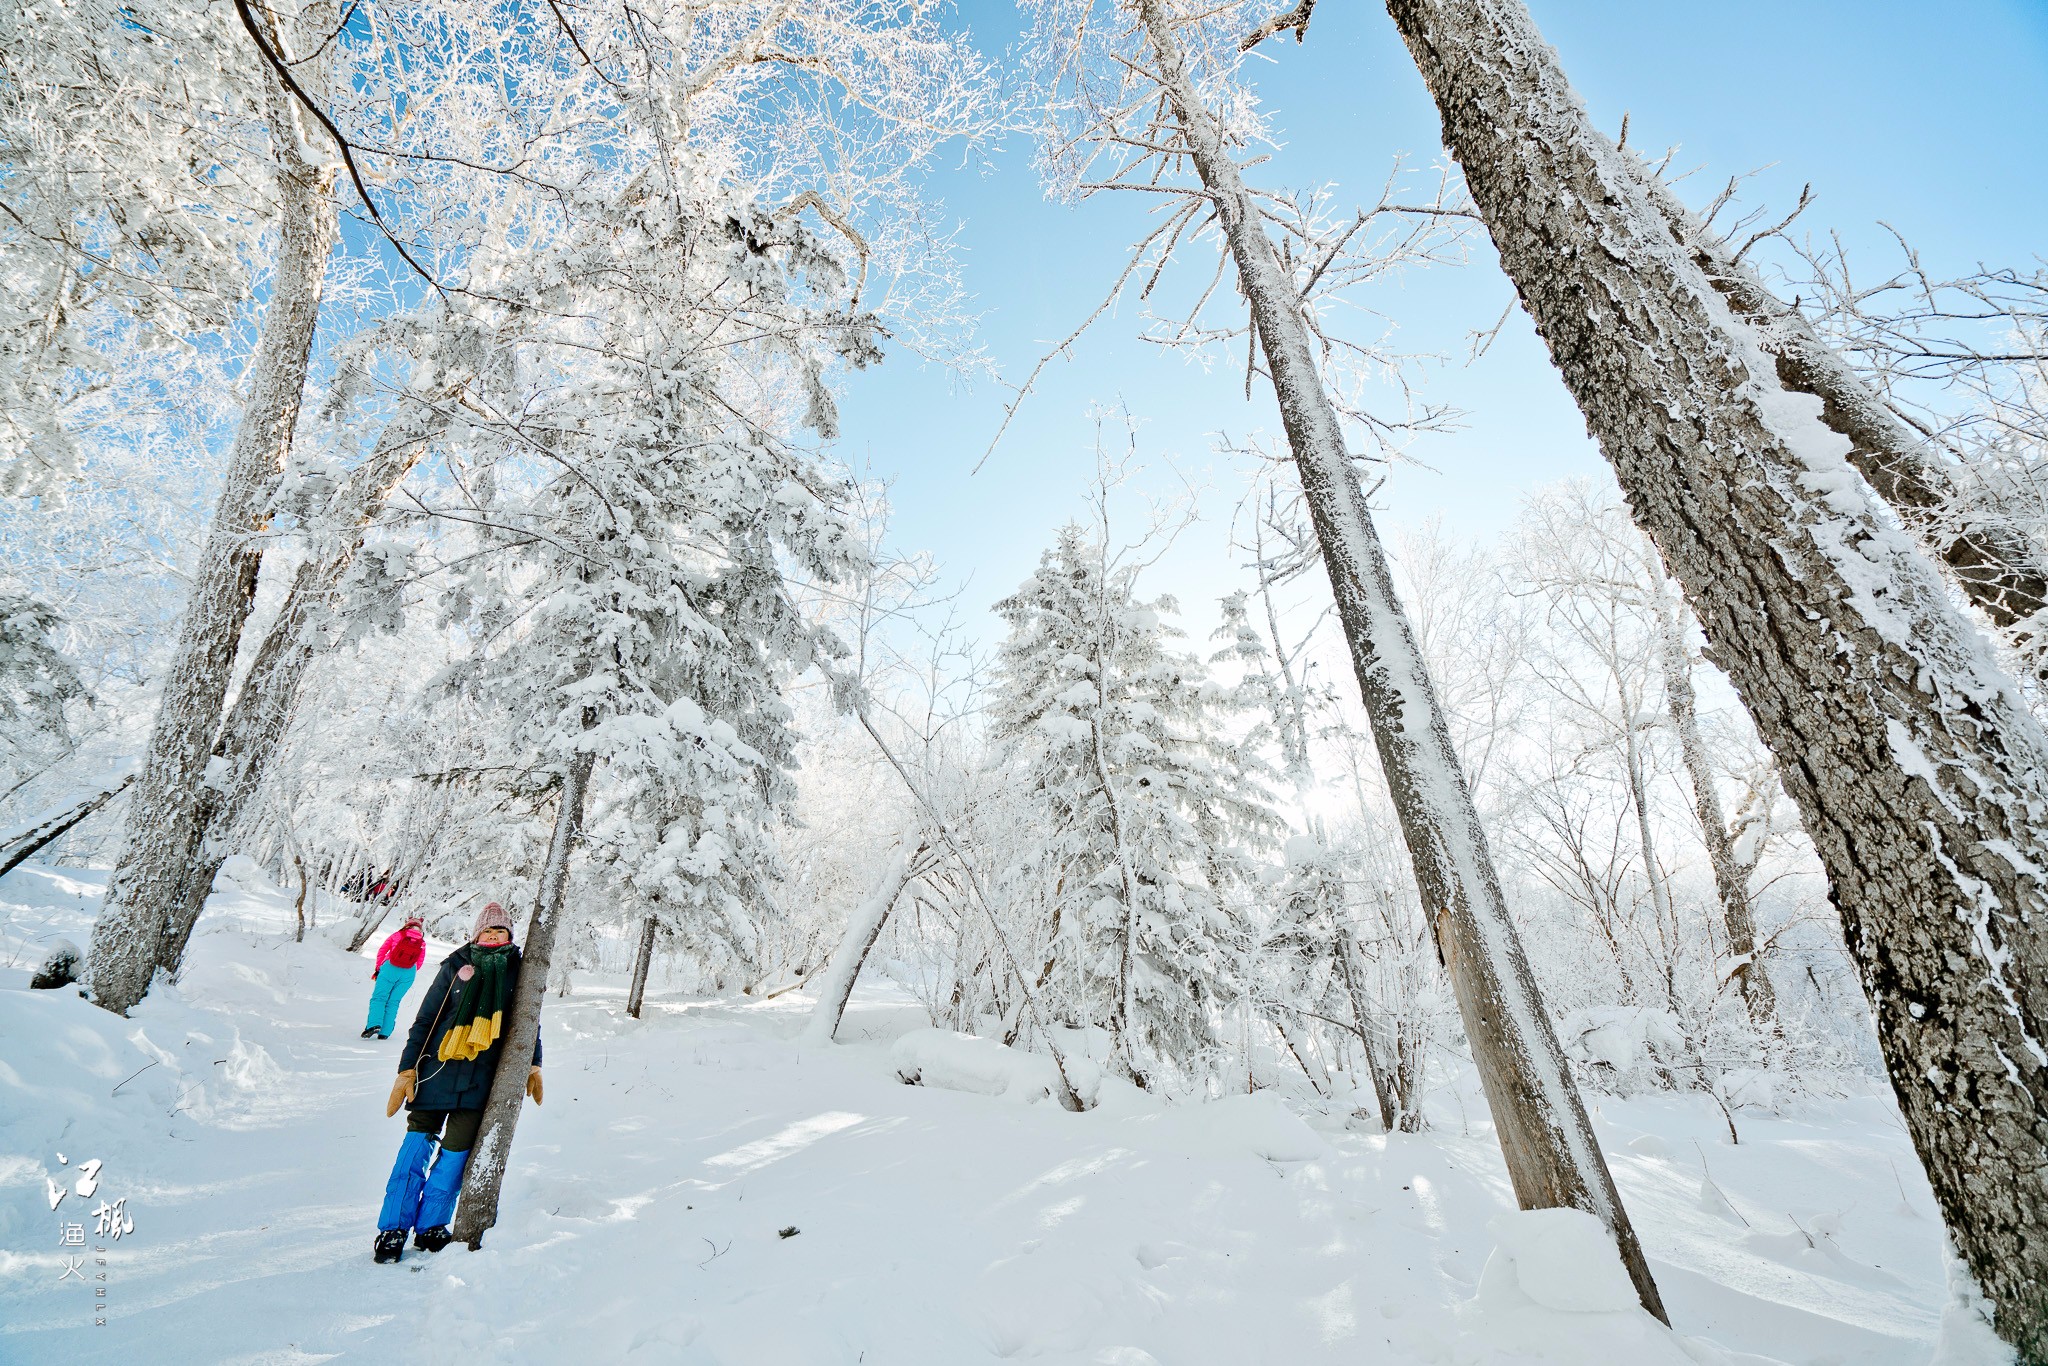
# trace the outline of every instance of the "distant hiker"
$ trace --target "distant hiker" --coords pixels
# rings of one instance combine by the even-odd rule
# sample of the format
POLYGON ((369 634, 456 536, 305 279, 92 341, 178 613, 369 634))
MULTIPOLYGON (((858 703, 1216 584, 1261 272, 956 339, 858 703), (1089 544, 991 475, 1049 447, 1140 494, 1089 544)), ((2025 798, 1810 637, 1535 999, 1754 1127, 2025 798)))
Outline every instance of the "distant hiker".
MULTIPOLYGON (((377 1263, 399 1260, 408 1230, 416 1229, 415 1247, 437 1252, 451 1240, 448 1225, 460 1192, 463 1174, 504 1049, 497 1044, 509 1025, 520 969, 520 951, 512 943, 510 916, 500 904, 492 901, 477 916, 471 941, 445 958, 421 1004, 401 1054, 399 1073, 388 1100, 387 1115, 395 1115, 402 1103, 409 1109, 406 1133, 387 1184, 374 1251, 377 1263)), ((542 1103, 541 1044, 537 1033, 525 1090, 536 1104, 542 1103)))
POLYGON ((373 971, 374 988, 362 1037, 391 1038, 400 1004, 407 993, 425 956, 423 920, 419 915, 410 915, 400 928, 385 939, 379 949, 373 971))

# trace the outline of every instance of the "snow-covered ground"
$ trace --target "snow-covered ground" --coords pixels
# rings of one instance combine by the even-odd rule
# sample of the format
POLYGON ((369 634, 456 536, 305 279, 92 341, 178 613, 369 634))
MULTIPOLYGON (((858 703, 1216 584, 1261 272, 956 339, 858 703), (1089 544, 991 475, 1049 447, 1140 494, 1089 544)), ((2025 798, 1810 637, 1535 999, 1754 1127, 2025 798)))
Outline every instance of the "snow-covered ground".
POLYGON ((1621 1366, 1772 1359, 1812 1365, 1998 1361, 1982 1334, 1950 1315, 1938 1217, 1894 1108, 1879 1096, 1742 1118, 1742 1145, 1730 1146, 1719 1113, 1684 1098, 1601 1103, 1597 1126, 1679 1331, 1668 1334, 1614 1290, 1618 1264, 1565 1215, 1515 1215, 1492 1134, 1479 1117, 1420 1136, 1363 1135, 1266 1093, 1171 1107, 1107 1082, 1099 1109, 1077 1117, 989 1081, 928 1035, 903 1046, 928 1062, 925 1086, 900 1082, 895 1041, 928 1024, 920 1008, 885 986, 858 991, 837 1045, 821 1052, 795 1043, 809 1002, 795 993, 765 1004, 651 999, 645 1021, 624 1019, 619 985, 589 979, 545 1009, 547 1104, 522 1118, 500 1222, 484 1246, 372 1264, 373 1219, 402 1123, 382 1114, 399 1043, 359 1039, 370 965, 319 934, 291 943, 286 900, 265 887, 216 893, 181 983, 121 1021, 66 992, 24 989, 48 935, 85 941, 100 875, 27 867, 0 883, 0 1362, 299 1363, 342 1360, 763 1366, 955 1366, 1011 1358, 1111 1366, 1564 1362, 1621 1366), (110 1197, 124 1198, 134 1232, 106 1245, 105 1326, 95 1326, 95 1256, 60 1239, 110 1197), (94 1195, 47 1202, 91 1158, 102 1162, 94 1195), (979 1091, 935 1085, 955 1074, 979 1091))

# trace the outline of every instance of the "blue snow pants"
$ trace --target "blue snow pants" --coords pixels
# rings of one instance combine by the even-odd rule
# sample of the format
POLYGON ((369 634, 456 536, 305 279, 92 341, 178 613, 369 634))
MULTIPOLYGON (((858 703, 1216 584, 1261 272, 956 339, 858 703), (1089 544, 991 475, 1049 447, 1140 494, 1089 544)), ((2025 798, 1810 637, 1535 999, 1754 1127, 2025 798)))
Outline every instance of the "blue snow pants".
POLYGON ((449 1224, 459 1197, 466 1164, 481 1121, 482 1111, 441 1111, 415 1110, 408 1115, 408 1129, 389 1178, 378 1224, 380 1231, 438 1228, 449 1224), (448 1140, 464 1144, 460 1150, 449 1149, 437 1139, 444 1120, 448 1120, 448 1140))
POLYGON ((377 972, 365 1027, 376 1030, 380 1037, 389 1038, 394 1031, 400 1004, 417 974, 418 968, 399 968, 387 962, 377 972))

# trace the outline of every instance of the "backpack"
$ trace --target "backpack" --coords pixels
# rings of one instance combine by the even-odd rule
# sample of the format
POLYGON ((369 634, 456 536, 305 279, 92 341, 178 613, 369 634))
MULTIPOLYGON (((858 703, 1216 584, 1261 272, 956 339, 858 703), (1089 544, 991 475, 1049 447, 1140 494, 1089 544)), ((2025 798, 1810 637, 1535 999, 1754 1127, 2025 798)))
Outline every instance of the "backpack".
POLYGON ((418 967, 423 958, 423 942, 421 938, 401 932, 397 941, 392 947, 387 959, 392 965, 402 969, 418 967))

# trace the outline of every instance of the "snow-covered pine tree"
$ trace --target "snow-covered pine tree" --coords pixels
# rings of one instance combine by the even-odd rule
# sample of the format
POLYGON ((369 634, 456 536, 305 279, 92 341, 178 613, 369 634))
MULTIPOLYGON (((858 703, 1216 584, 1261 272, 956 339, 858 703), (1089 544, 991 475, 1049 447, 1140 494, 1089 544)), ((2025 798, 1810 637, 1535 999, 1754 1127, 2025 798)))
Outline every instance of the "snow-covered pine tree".
MULTIPOLYGON (((844 485, 815 449, 799 441, 789 414, 830 430, 829 369, 874 358, 874 321, 845 314, 837 259, 803 226, 776 222, 715 181, 682 204, 669 195, 622 195, 578 250, 608 272, 567 271, 554 313, 517 341, 479 398, 490 411, 517 416, 471 428, 470 507, 449 511, 463 538, 447 549, 444 604, 479 645, 447 678, 495 716, 499 765, 512 774, 560 774, 561 811, 540 877, 543 895, 525 945, 529 969, 543 975, 579 821, 570 799, 591 790, 628 895, 659 896, 678 926, 745 958, 766 887, 779 872, 770 830, 790 798, 785 772, 795 748, 781 686, 837 647, 797 609, 793 581, 845 578, 860 553, 834 505, 844 485), (766 339, 738 316, 779 323, 766 339), (735 312, 699 306, 730 293, 735 312)), ((495 1216, 495 1187, 519 1104, 514 1081, 515 1093, 493 1097, 456 1236, 477 1239, 495 1216)), ((533 1022, 520 1014, 507 1037, 516 1055, 533 1022)))
POLYGON ((55 648, 51 639, 62 621, 53 607, 34 596, 0 589, 0 723, 4 723, 4 744, 12 751, 37 736, 62 735, 66 727, 67 704, 88 697, 76 667, 55 648))
MULTIPOLYGON (((1330 1081, 1318 1042, 1318 1019, 1350 1019, 1352 1002, 1334 1003, 1332 967, 1342 949, 1345 925, 1342 875, 1316 835, 1297 835, 1285 841, 1285 868, 1267 871, 1279 879, 1269 900, 1270 914, 1260 926, 1251 989, 1256 1011, 1270 1023, 1311 1081, 1320 1088, 1330 1081)), ((1220 621, 1210 638, 1222 646, 1211 654, 1210 663, 1236 669, 1235 702, 1250 715, 1268 719, 1299 815, 1310 828, 1303 802, 1315 779, 1308 759, 1306 698, 1296 684, 1297 657, 1277 657, 1252 621, 1249 594, 1241 590, 1220 599, 1220 621)), ((1360 1039, 1388 1127, 1393 1126, 1390 1097, 1362 1034, 1360 1039)), ((1261 600, 1276 633, 1278 626, 1261 555, 1261 600)))
POLYGON ((640 752, 634 764, 613 763, 614 776, 624 787, 597 830, 626 895, 621 904, 642 914, 642 935, 648 925, 695 960, 703 976, 715 984, 751 985, 761 976, 760 919, 774 913, 775 887, 785 876, 776 836, 793 803, 797 735, 783 689, 819 648, 833 648, 798 612, 770 545, 741 542, 723 562, 707 559, 687 593, 689 613, 661 610, 648 616, 652 666, 646 684, 688 742, 640 752))
MULTIPOLYGON (((619 265, 660 251, 697 212, 703 185, 745 186, 746 212, 698 219, 687 230, 739 231, 745 251, 723 291, 648 296, 696 345, 774 351, 808 369, 796 391, 777 394, 820 430, 831 423, 823 366, 874 342, 876 313, 906 345, 942 349, 956 284, 921 224, 915 168, 943 142, 985 126, 987 75, 970 45, 922 10, 884 11, 845 0, 801 6, 740 2, 712 8, 655 6, 624 17, 566 16, 529 33, 519 6, 422 7, 334 31, 332 7, 313 6, 301 23, 321 35, 307 61, 295 62, 297 32, 250 14, 235 49, 252 71, 295 69, 296 92, 267 91, 273 119, 318 129, 271 139, 265 154, 314 156, 330 178, 335 138, 351 139, 358 168, 402 163, 405 195, 363 205, 414 269, 431 280, 448 329, 495 337, 513 317, 547 318, 507 346, 561 345, 566 297, 645 290, 647 274, 619 265), (803 326, 766 325, 742 305, 753 272, 774 273, 773 248, 797 240, 797 223, 823 224, 830 251, 839 339, 817 352, 803 326), (875 303, 861 300, 871 276, 884 285, 875 303), (723 307, 729 331, 701 325, 723 307), (633 83, 658 94, 620 100, 633 83)), ((410 459, 387 463, 375 450, 362 469, 392 468, 329 506, 270 506, 275 470, 258 482, 240 459, 212 543, 234 543, 233 580, 202 574, 151 764, 138 784, 129 840, 104 919, 104 1003, 122 1010, 145 990, 153 968, 174 970, 208 881, 208 813, 196 809, 202 774, 233 779, 213 826, 229 826, 295 698, 266 671, 245 692, 259 724, 222 736, 220 710, 256 571, 255 519, 275 539, 284 513, 313 512, 314 555, 347 568, 363 523, 378 516, 410 459)), ((310 239, 289 230, 318 218, 283 194, 285 231, 270 301, 277 339, 256 360, 256 400, 243 415, 239 450, 268 459, 289 446, 298 396, 282 361, 318 312, 310 239)), ((467 417, 491 414, 445 353, 451 384, 425 384, 429 413, 398 413, 425 435, 398 448, 414 452, 460 396, 467 417)), ((304 632, 278 637, 283 675, 305 670, 304 632)), ((720 400, 744 412, 763 396, 744 378, 720 400)), ((519 435, 542 460, 553 437, 527 425, 519 435)), ((331 598, 332 576, 314 565, 314 597, 331 598)), ((616 355, 589 334, 569 343, 616 355)))
POLYGON ((1100 1025, 1110 1033, 1112 1063, 1143 1083, 1150 1068, 1196 1072, 1213 1043, 1211 1013, 1243 990, 1233 948, 1242 938, 1243 895, 1252 871, 1242 843, 1272 838, 1279 826, 1267 802, 1267 767, 1252 743, 1233 740, 1227 731, 1229 699, 1197 657, 1173 648, 1172 598, 1137 599, 1137 568, 1113 563, 1102 541, 1070 522, 1041 559, 1039 570, 995 608, 1009 628, 990 712, 1000 765, 1013 771, 1047 838, 1034 876, 1047 891, 1043 941, 1047 996, 1073 1025, 1100 1025))

